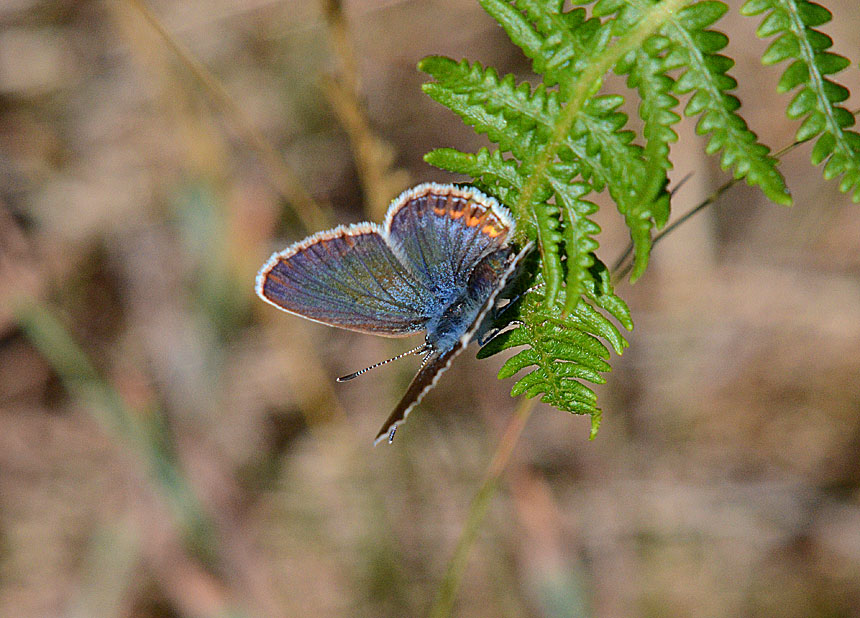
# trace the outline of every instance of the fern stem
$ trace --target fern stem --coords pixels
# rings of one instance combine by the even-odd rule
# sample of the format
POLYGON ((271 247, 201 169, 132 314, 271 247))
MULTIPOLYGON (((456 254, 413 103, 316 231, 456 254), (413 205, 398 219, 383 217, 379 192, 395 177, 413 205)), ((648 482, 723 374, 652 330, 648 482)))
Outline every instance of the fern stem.
MULTIPOLYGON (((636 28, 618 39, 616 43, 588 65, 572 88, 573 95, 564 107, 554 128, 551 138, 536 160, 529 178, 520 195, 517 210, 522 213, 529 212, 537 189, 546 178, 547 170, 569 134, 577 116, 581 111, 585 102, 598 88, 602 79, 623 56, 640 45, 660 28, 670 17, 691 0, 665 0, 659 4, 652 7, 643 17, 636 28)), ((547 305, 555 304, 555 294, 547 294, 547 305)))
MULTIPOLYGON (((736 184, 740 182, 741 178, 731 178, 709 195, 706 199, 672 223, 653 238, 652 242, 652 246, 656 246, 656 244, 668 234, 700 212, 709 206, 715 203, 720 196, 736 184)), ((632 269, 634 265, 633 261, 628 262, 622 269, 621 266, 627 256, 632 253, 632 243, 618 260, 613 268, 612 273, 613 283, 617 283, 624 279, 632 269)), ((794 145, 801 143, 797 142, 794 145)))
POLYGON ((534 407, 536 399, 530 398, 523 398, 517 407, 497 447, 486 472, 484 481, 471 503, 464 528, 437 592, 436 598, 429 614, 431 618, 443 618, 451 615, 456 596, 467 562, 470 550, 476 539, 479 528, 487 513, 491 500, 497 491, 500 477, 510 459, 513 450, 534 407))

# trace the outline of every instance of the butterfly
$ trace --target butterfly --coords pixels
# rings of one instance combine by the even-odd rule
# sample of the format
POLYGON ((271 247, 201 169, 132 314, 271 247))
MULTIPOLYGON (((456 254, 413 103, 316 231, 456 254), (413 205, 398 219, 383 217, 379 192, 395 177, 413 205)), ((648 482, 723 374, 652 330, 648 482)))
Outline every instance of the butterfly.
POLYGON ((531 244, 517 253, 512 244, 515 222, 508 209, 476 189, 448 184, 425 183, 408 190, 392 201, 382 225, 367 222, 341 226, 314 234, 272 255, 256 276, 256 292, 261 299, 287 312, 330 326, 389 337, 402 337, 425 330, 424 343, 413 349, 337 380, 346 381, 379 366, 411 354, 423 354, 422 365, 376 437, 375 444, 387 437, 390 443, 397 428, 456 357, 472 340, 481 338, 490 328, 488 315, 531 244))

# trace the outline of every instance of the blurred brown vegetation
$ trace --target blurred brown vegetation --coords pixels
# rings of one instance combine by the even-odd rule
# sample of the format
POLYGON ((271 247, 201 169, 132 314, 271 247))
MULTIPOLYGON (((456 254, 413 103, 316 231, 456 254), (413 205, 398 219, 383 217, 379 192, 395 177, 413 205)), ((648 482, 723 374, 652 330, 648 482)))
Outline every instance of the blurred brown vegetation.
MULTIPOLYGON (((494 374, 502 360, 460 359, 387 447, 372 448, 373 434, 407 383, 415 364, 405 361, 343 386, 332 380, 409 345, 325 328, 275 311, 252 296, 254 273, 269 253, 323 225, 379 218, 388 200, 412 182, 450 179, 421 162, 424 151, 444 145, 473 150, 484 143, 421 93, 415 63, 427 53, 467 56, 526 77, 529 65, 472 0, 348 2, 339 14, 336 3, 293 0, 113 2, 10 0, 0 3, 0 616, 422 616, 431 604, 493 450, 516 404, 494 374)), ((456 616, 860 616, 860 210, 808 166, 809 146, 787 155, 783 168, 797 204, 791 210, 774 206, 743 185, 657 246, 650 272, 634 287, 620 285, 638 326, 600 393, 605 419, 595 442, 587 442, 589 421, 540 405, 532 415, 470 557, 455 609, 456 616)), ((789 144, 796 126, 783 117, 788 98, 773 93, 780 69, 760 67, 754 22, 732 15, 722 25, 737 37, 730 47, 749 125, 774 149, 789 144)), ((676 150, 676 178, 695 172, 673 203, 683 213, 727 179, 685 122, 676 150)), ((838 79, 858 94, 856 2, 830 0, 838 19, 824 29, 856 64, 838 79)), ((603 258, 610 262, 624 247, 625 233, 611 207, 601 212, 603 258)))

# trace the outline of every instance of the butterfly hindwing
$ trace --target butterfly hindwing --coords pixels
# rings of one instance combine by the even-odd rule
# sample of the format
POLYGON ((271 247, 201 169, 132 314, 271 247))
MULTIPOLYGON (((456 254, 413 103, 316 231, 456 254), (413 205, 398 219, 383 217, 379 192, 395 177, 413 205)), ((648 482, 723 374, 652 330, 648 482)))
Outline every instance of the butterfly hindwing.
POLYGON ((474 189, 461 189, 453 185, 441 185, 426 183, 407 191, 394 201, 387 214, 384 226, 392 246, 401 256, 403 262, 417 278, 443 296, 463 289, 474 266, 488 253, 505 245, 515 225, 509 212, 495 200, 474 189))

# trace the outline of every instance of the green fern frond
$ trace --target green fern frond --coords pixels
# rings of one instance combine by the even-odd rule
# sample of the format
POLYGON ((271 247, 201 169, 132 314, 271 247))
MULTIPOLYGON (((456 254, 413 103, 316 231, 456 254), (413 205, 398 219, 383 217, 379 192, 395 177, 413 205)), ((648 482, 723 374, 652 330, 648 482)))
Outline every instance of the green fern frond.
MULTIPOLYGON (((595 267, 605 268, 595 257, 599 227, 589 218, 597 209, 585 196, 607 188, 631 230, 637 260, 633 279, 643 272, 651 249, 651 230, 668 219, 668 196, 665 192, 668 146, 640 146, 627 126, 627 116, 617 110, 624 100, 618 95, 596 95, 603 75, 658 28, 667 15, 684 0, 671 0, 653 9, 652 18, 630 26, 608 51, 613 25, 595 18, 587 19, 582 8, 564 12, 562 1, 518 0, 512 4, 499 0, 482 0, 483 4, 527 55, 544 80, 535 87, 468 61, 457 62, 443 57, 427 57, 418 66, 436 80, 423 86, 429 96, 453 110, 469 125, 499 147, 494 153, 484 149, 473 155, 445 148, 428 153, 425 160, 444 169, 470 175, 478 186, 499 197, 517 216, 519 237, 537 239, 541 252, 542 292, 526 295, 522 324, 484 349, 482 356, 512 346, 526 334, 529 347, 510 360, 500 378, 524 361, 534 359, 537 368, 516 383, 514 393, 544 394, 544 400, 568 411, 592 414, 595 430, 599 416, 592 392, 575 378, 602 381, 598 372, 608 370, 606 362, 586 361, 577 351, 595 343, 608 354, 596 337, 603 336, 620 353, 626 343, 612 324, 593 305, 614 298, 607 306, 626 316, 626 306, 614 294, 596 286, 595 267)), ((648 117, 665 126, 668 118, 662 106, 648 117)), ((674 132, 649 131, 666 144, 673 139, 674 132)), ((651 78, 649 86, 666 88, 651 78)))
MULTIPOLYGON (((644 271, 650 251, 650 235, 655 221, 663 225, 668 217, 668 195, 657 196, 654 187, 665 188, 665 167, 660 167, 659 182, 653 184, 654 166, 647 164, 642 147, 634 143, 634 132, 624 129, 628 118, 616 109, 624 100, 619 96, 593 96, 576 107, 578 113, 565 120, 562 113, 564 89, 549 91, 543 83, 532 91, 528 83, 516 84, 512 75, 500 79, 494 70, 464 61, 459 63, 444 57, 428 57, 418 66, 437 80, 424 85, 425 92, 460 115, 463 120, 518 159, 523 174, 535 178, 552 174, 547 169, 535 170, 533 165, 552 150, 562 161, 579 163, 576 172, 598 192, 606 186, 631 230, 636 258, 633 280, 644 271)), ((547 302, 555 302, 555 290, 560 289, 559 243, 565 235, 557 233, 557 212, 534 195, 536 184, 525 191, 537 230, 544 233, 537 238, 544 256, 543 269, 548 285, 547 302)), ((557 51, 537 44, 540 34, 533 29, 525 17, 504 1, 486 0, 484 6, 489 7, 527 54, 535 57, 535 68, 555 71, 550 84, 558 82, 560 65, 557 51)), ((586 42, 599 38, 599 32, 609 32, 594 20, 575 19, 559 20, 559 14, 547 14, 551 18, 587 30, 586 42)), ((568 295, 570 310, 575 303, 577 288, 583 277, 584 269, 569 269, 566 283, 574 293, 568 295)), ((576 68, 568 68, 567 84, 576 84, 575 71, 589 67, 581 62, 576 68)), ((523 2, 535 14, 541 3, 523 2)), ((528 208, 518 203, 513 209, 520 215, 528 208)), ((591 251, 576 247, 579 256, 591 251)))
POLYGON ((524 394, 528 397, 541 396, 542 401, 563 410, 578 414, 589 414, 592 418, 592 438, 595 434, 600 418, 596 395, 582 380, 597 384, 606 382, 601 373, 611 370, 608 362, 609 350, 597 337, 605 339, 619 355, 628 344, 618 329, 596 306, 613 316, 628 330, 632 329, 632 321, 626 304, 612 292, 608 269, 594 257, 592 268, 594 277, 586 285, 585 298, 580 299, 573 312, 564 317, 556 306, 547 308, 541 288, 534 288, 517 301, 515 322, 516 326, 495 337, 479 351, 478 358, 485 358, 507 349, 525 347, 507 360, 499 371, 499 379, 511 377, 526 369, 531 369, 515 383, 511 391, 512 397, 524 394))
MULTIPOLYGON (((419 68, 437 80, 422 86, 427 94, 456 113, 478 133, 484 134, 504 152, 512 153, 520 162, 521 171, 527 175, 532 161, 549 140, 562 107, 558 93, 539 85, 533 91, 528 83, 517 84, 512 74, 500 79, 493 68, 484 69, 479 63, 459 62, 443 57, 430 57, 421 61, 419 68)), ((626 115, 615 110, 624 102, 621 96, 593 97, 563 143, 558 156, 565 161, 576 161, 578 166, 575 172, 591 183, 594 191, 601 191, 609 183, 611 192, 617 186, 616 179, 629 172, 629 161, 642 162, 642 147, 632 143, 635 134, 623 129, 627 121, 626 115)), ((644 166, 640 173, 644 181, 644 166)))
POLYGON ((590 62, 590 58, 604 50, 610 39, 611 31, 597 18, 587 19, 585 9, 575 8, 567 12, 563 11, 564 2, 559 0, 517 0, 512 4, 504 0, 478 0, 482 6, 506 31, 512 42, 518 46, 533 63, 534 72, 543 76, 546 86, 559 86, 565 99, 570 98, 571 77, 581 75, 590 62))
MULTIPOLYGON (((517 241, 536 240, 540 250, 540 291, 531 291, 518 302, 517 326, 493 340, 479 353, 482 358, 507 348, 526 346, 505 363, 499 377, 509 377, 530 366, 532 370, 518 380, 511 392, 535 396, 568 411, 591 414, 595 428, 599 417, 593 392, 577 380, 601 382, 609 349, 598 340, 602 338, 619 354, 627 343, 603 313, 613 316, 626 328, 633 328, 626 306, 612 291, 607 270, 597 258, 599 228, 591 218, 597 209, 589 194, 607 190, 629 229, 635 254, 630 280, 635 281, 647 267, 654 229, 663 227, 669 219, 668 171, 672 168, 669 146, 678 139, 673 126, 680 120, 678 95, 686 95, 684 114, 699 117, 697 132, 709 135, 707 153, 721 153, 721 165, 777 203, 789 204, 791 200, 776 160, 741 118, 739 100, 732 93, 737 83, 728 73, 734 62, 721 53, 729 39, 713 28, 728 8, 719 0, 574 0, 574 4, 592 5, 591 15, 582 7, 569 8, 565 0, 478 0, 531 62, 539 81, 536 86, 477 63, 431 55, 418 65, 434 79, 422 87, 432 98, 450 109, 497 147, 467 154, 447 148, 432 151, 424 159, 435 166, 472 177, 475 185, 502 200, 517 218, 517 241), (642 127, 637 136, 620 110, 624 97, 600 91, 609 70, 626 77, 628 87, 639 94, 642 127)), ((747 0, 746 12, 770 12, 758 34, 780 34, 765 60, 799 59, 783 75, 783 89, 805 85, 790 107, 790 114, 806 117, 799 136, 820 137, 812 154, 817 163, 826 160, 825 176, 843 175, 842 188, 860 199, 860 138, 845 129, 854 119, 836 104, 846 99, 847 90, 822 78, 844 68, 845 60, 826 51, 831 41, 812 29, 830 17, 805 0, 747 0)))
MULTIPOLYGON (((769 155, 770 149, 759 141, 738 112, 740 101, 729 92, 737 86, 736 80, 727 74, 734 63, 732 59, 719 53, 728 44, 728 36, 709 28, 723 16, 728 8, 725 3, 715 0, 705 0, 686 7, 668 19, 659 33, 643 46, 643 51, 659 52, 658 74, 664 76, 667 70, 682 70, 681 74, 674 82, 672 89, 676 94, 690 94, 683 113, 689 116, 701 115, 696 132, 711 135, 705 152, 712 154, 722 151, 721 166, 725 169, 732 169, 735 178, 744 178, 748 184, 759 187, 770 200, 787 206, 792 202, 784 180, 777 168, 777 160, 769 155)), ((634 22, 653 5, 653 0, 602 0, 595 5, 594 13, 602 16, 615 14, 617 21, 624 23, 634 22)))
MULTIPOLYGON (((668 171, 673 167, 669 158, 670 144, 677 141, 678 137, 672 126, 681 120, 680 116, 673 111, 680 103, 671 93, 675 82, 667 73, 668 69, 663 55, 669 42, 665 37, 653 36, 640 48, 632 52, 616 66, 616 74, 628 74, 627 85, 638 90, 641 101, 639 115, 643 122, 642 134, 646 142, 644 155, 648 165, 646 180, 647 185, 641 193, 654 199, 664 187, 668 171)), ((653 213, 656 226, 661 229, 667 222, 669 215, 669 202, 666 198, 653 213)))
MULTIPOLYGON (((479 185, 489 193, 495 195, 506 205, 511 209, 517 204, 523 179, 515 162, 504 158, 500 150, 491 152, 486 148, 482 148, 477 154, 464 153, 452 148, 440 148, 427 153, 424 157, 425 161, 431 165, 457 173, 470 176, 476 180, 474 184, 479 185)), ((529 223, 528 218, 522 223, 529 223)))
MULTIPOLYGON (((590 114, 594 103, 609 104, 610 108, 600 110, 600 116, 612 111, 623 101, 620 97, 594 97, 604 74, 616 62, 621 50, 633 48, 655 28, 655 20, 644 19, 630 28, 626 39, 622 37, 609 49, 610 38, 621 33, 612 30, 612 24, 602 22, 597 18, 586 19, 584 9, 563 10, 564 3, 557 0, 516 0, 513 5, 502 0, 480 0, 482 5, 503 27, 512 39, 532 61, 535 72, 542 74, 545 86, 558 85, 558 95, 566 108, 555 120, 551 139, 536 162, 535 184, 524 189, 524 199, 529 200, 541 176, 546 175, 554 157, 564 159, 572 138, 581 148, 573 150, 574 156, 582 157, 582 146, 591 157, 596 153, 607 173, 601 173, 600 166, 585 165, 581 173, 599 192, 606 184, 620 212, 625 216, 634 244, 635 264, 630 280, 635 280, 644 270, 651 250, 650 233, 655 221, 668 219, 668 196, 650 190, 657 185, 661 191, 666 183, 650 183, 656 168, 647 163, 639 146, 632 143, 633 133, 622 129, 628 118, 617 112, 605 123, 590 114)), ((581 273, 569 270, 567 284, 575 286, 581 273)), ((575 302, 575 296, 567 295, 569 311, 575 302)), ((548 303, 555 302, 555 296, 547 294, 548 303)))
POLYGON ((832 39, 815 28, 831 21, 832 15, 826 7, 804 0, 748 0, 740 11, 747 16, 768 13, 756 31, 761 39, 778 35, 763 56, 762 61, 767 65, 788 61, 792 61, 781 77, 778 88, 781 93, 801 87, 787 108, 787 117, 794 119, 804 119, 796 135, 798 142, 818 138, 811 155, 813 164, 818 165, 825 162, 823 176, 828 180, 841 176, 840 192, 851 192, 852 201, 860 203, 860 134, 846 129, 856 123, 853 114, 839 104, 848 98, 849 90, 827 77, 841 71, 850 65, 850 60, 827 50, 833 45, 832 39))

